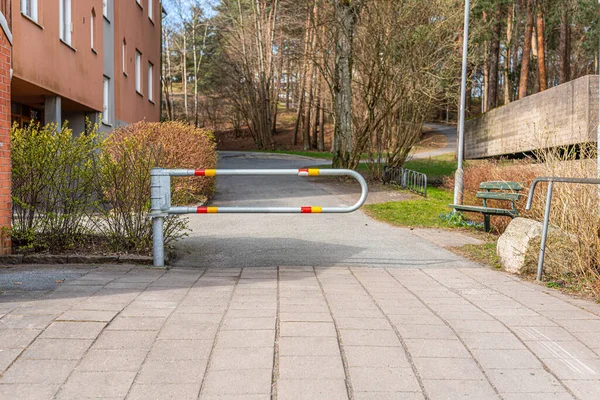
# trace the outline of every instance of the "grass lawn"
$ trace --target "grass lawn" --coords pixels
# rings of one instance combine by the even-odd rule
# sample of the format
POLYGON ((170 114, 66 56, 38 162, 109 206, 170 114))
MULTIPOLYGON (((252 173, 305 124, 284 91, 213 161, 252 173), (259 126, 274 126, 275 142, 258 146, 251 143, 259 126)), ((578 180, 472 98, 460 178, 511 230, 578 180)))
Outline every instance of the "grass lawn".
POLYGON ((428 197, 419 199, 396 202, 390 202, 378 204, 366 205, 364 209, 368 215, 378 220, 399 226, 414 227, 452 228, 457 226, 440 218, 440 214, 448 214, 451 210, 448 205, 452 203, 454 194, 450 191, 434 187, 428 187, 428 197))
POLYGON ((449 154, 426 159, 416 159, 405 162, 404 168, 420 172, 426 174, 430 183, 442 183, 444 178, 451 176, 454 174, 457 167, 457 162, 455 159, 454 154, 449 154))

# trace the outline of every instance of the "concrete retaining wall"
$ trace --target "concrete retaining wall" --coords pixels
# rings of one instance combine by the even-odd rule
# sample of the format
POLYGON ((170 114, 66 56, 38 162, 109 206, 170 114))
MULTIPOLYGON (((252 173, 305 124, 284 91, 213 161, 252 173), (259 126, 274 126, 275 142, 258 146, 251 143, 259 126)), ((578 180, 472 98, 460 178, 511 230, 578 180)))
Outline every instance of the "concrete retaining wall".
POLYGON ((473 159, 527 152, 537 149, 570 145, 592 141, 596 141, 598 121, 598 76, 586 76, 490 111, 482 116, 466 121, 465 126, 465 158, 473 159))

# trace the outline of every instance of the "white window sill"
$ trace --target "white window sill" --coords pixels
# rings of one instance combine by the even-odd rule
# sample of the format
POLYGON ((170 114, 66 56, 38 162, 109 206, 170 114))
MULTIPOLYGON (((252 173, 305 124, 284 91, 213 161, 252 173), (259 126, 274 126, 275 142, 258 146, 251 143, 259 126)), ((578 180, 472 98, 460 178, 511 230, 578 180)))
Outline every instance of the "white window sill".
POLYGON ((21 12, 21 14, 24 18, 28 20, 38 27, 43 30, 45 29, 42 25, 35 20, 29 16, 21 12))
POLYGON ((77 52, 77 48, 76 50, 73 46, 62 39, 60 39, 61 44, 62 43, 69 48, 75 52, 77 52))

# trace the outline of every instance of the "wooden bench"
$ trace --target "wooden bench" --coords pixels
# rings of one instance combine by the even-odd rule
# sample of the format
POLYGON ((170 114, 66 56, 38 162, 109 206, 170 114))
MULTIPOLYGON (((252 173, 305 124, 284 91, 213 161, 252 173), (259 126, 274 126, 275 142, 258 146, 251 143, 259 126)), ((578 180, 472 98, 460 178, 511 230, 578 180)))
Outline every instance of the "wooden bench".
POLYGON ((457 205, 451 205, 449 206, 458 211, 471 212, 476 212, 481 213, 484 217, 484 228, 486 232, 490 232, 490 218, 492 215, 499 216, 507 216, 513 218, 518 217, 518 212, 514 203, 523 195, 518 193, 524 189, 522 185, 516 182, 510 182, 496 181, 494 182, 482 182, 479 187, 480 191, 476 195, 477 198, 483 199, 483 206, 457 205), (511 201, 511 209, 487 207, 487 200, 511 201))

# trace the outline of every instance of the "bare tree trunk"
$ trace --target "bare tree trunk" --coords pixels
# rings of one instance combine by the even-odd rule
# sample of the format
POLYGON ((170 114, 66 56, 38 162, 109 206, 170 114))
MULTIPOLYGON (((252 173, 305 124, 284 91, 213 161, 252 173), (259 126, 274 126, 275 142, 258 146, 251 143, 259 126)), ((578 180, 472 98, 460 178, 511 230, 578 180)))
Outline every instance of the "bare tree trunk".
POLYGON ((317 84, 315 92, 315 98, 316 96, 315 105, 315 115, 313 129, 313 133, 311 137, 311 146, 314 150, 318 147, 319 123, 320 114, 321 110, 321 80, 315 67, 315 79, 317 80, 317 84))
POLYGON ((291 58, 288 57, 288 60, 286 72, 286 110, 289 111, 290 107, 290 93, 291 87, 290 89, 291 81, 290 77, 291 73, 291 58))
POLYGON ((335 49, 335 64, 333 89, 335 121, 333 155, 333 168, 349 168, 354 146, 354 139, 352 119, 352 45, 356 22, 356 17, 360 3, 355 0, 340 0, 335 2, 335 14, 337 25, 337 29, 335 49))
POLYGON ((198 128, 198 109, 199 111, 198 102, 198 61, 196 45, 196 21, 194 21, 194 25, 192 31, 192 48, 193 54, 194 76, 194 125, 198 128))
POLYGON ((184 103, 185 117, 187 122, 189 119, 188 103, 187 82, 187 36, 184 28, 183 36, 182 59, 182 66, 183 70, 182 75, 183 84, 184 98, 184 103))
POLYGON ((570 39, 569 16, 569 11, 568 6, 565 6, 562 11, 560 26, 559 55, 559 79, 561 84, 570 81, 570 39))
POLYGON ((307 76, 307 71, 309 60, 309 54, 311 31, 311 17, 312 9, 309 4, 307 7, 307 13, 305 25, 305 35, 303 59, 301 74, 301 83, 299 88, 300 90, 298 104, 297 116, 294 133, 294 145, 298 145, 298 140, 300 125, 304 111, 305 92, 307 76))
POLYGON ((498 79, 500 43, 500 35, 502 26, 500 21, 502 12, 501 3, 497 7, 494 17, 494 22, 493 26, 490 53, 490 55, 488 85, 488 96, 487 109, 488 111, 497 107, 498 87, 498 79))
POLYGON ((324 151, 325 149, 324 137, 325 135, 325 111, 324 104, 325 102, 323 98, 321 98, 320 105, 320 121, 319 132, 318 145, 317 147, 319 151, 324 151))
POLYGON ((305 108, 305 111, 303 127, 303 150, 310 150, 310 141, 311 119, 311 115, 313 106, 314 86, 313 84, 314 80, 314 62, 311 60, 309 68, 308 77, 308 85, 307 92, 308 96, 305 108))
POLYGON ((539 89, 540 91, 544 91, 548 88, 547 73, 545 55, 545 30, 544 15, 541 1, 538 1, 537 22, 537 36, 538 58, 539 89))
MULTIPOLYGON (((490 81, 489 72, 489 57, 486 56, 489 54, 489 43, 486 39, 484 42, 484 62, 483 67, 482 100, 482 113, 488 112, 489 94, 489 79, 490 81)), ((483 18, 485 24, 488 20, 486 12, 483 12, 483 18)))
POLYGON ((524 44, 523 46, 520 79, 519 86, 519 100, 527 96, 529 68, 532 46, 533 24, 533 12, 534 14, 533 0, 527 0, 527 16, 524 37, 524 44))
POLYGON ((512 53, 511 55, 513 36, 512 37, 513 29, 513 22, 515 10, 515 6, 513 2, 513 5, 508 9, 506 35, 506 55, 504 59, 504 105, 509 104, 512 100, 511 96, 512 88, 512 53))

